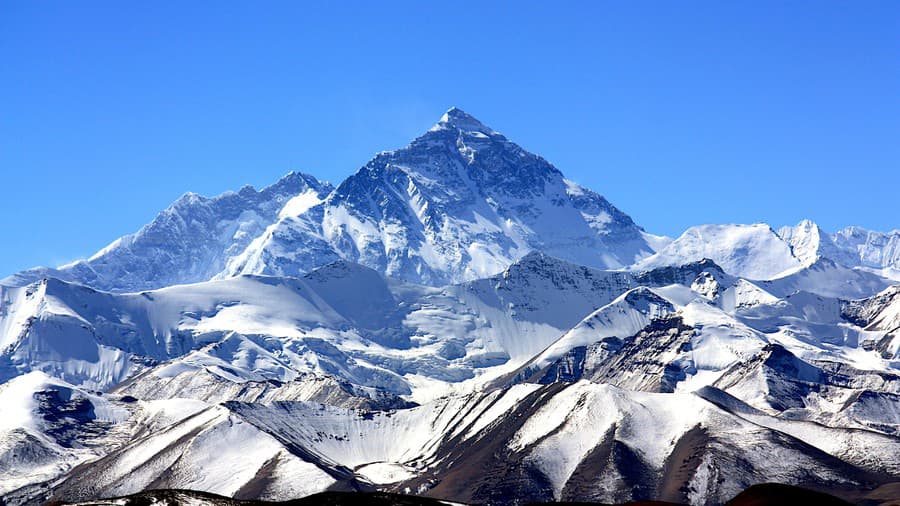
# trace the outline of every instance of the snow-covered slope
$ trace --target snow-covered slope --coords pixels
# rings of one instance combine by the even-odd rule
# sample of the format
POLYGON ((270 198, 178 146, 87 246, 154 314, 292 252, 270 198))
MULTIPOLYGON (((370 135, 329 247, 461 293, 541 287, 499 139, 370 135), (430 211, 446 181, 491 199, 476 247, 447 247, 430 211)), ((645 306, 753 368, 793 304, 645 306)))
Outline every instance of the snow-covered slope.
MULTIPOLYGON (((710 260, 638 273, 594 270, 533 252, 494 277, 437 289, 385 278, 368 268, 342 261, 322 267, 300 278, 247 276, 131 294, 113 294, 51 279, 20 288, 2 288, 0 370, 3 380, 36 369, 81 386, 106 390, 138 375, 123 392, 143 398, 183 396, 206 400, 326 400, 340 406, 402 406, 406 401, 422 402, 460 386, 514 370, 529 362, 538 371, 570 351, 611 338, 628 339, 655 320, 682 307, 704 317, 698 322, 706 328, 715 328, 717 319, 731 318, 733 328, 746 324, 764 334, 773 334, 774 321, 785 321, 793 333, 814 336, 823 329, 810 323, 811 314, 796 316, 792 305, 780 306, 780 299, 801 284, 754 283, 727 275, 710 260), (324 375, 333 379, 327 384, 317 379, 324 375)), ((841 304, 834 299, 829 310, 829 332, 855 336, 864 331, 855 326, 835 327, 841 304)), ((845 338, 840 341, 857 352, 866 340, 845 338)), ((728 361, 717 364, 719 370, 732 364, 728 361)), ((827 352, 813 345, 814 353, 827 352)))
POLYGON ((784 241, 766 223, 752 225, 703 225, 690 228, 679 237, 654 255, 636 264, 633 268, 638 270, 670 265, 679 265, 707 258, 712 260, 730 274, 751 279, 768 279, 801 267, 801 263, 792 253, 788 244, 784 241))
MULTIPOLYGON (((614 349, 621 344, 621 338, 633 336, 646 327, 654 320, 675 312, 675 306, 646 287, 639 287, 628 291, 607 305, 592 313, 530 361, 525 370, 542 369, 573 349, 597 343, 606 344, 614 349)), ((597 359, 603 360, 602 356, 597 359)))
POLYGON ((845 314, 852 315, 852 319, 868 329, 881 330, 890 332, 900 329, 900 286, 893 286, 873 296, 865 299, 849 302, 845 314))
POLYGON ((5 285, 23 286, 47 276, 73 281, 106 291, 136 291, 207 280, 223 270, 229 259, 239 254, 283 212, 292 212, 319 202, 332 190, 332 186, 306 174, 291 172, 274 184, 259 191, 249 186, 211 198, 188 192, 136 233, 118 239, 88 259, 77 261, 57 269, 37 268, 22 272, 3 280, 5 285))
POLYGON ((805 265, 810 265, 816 262, 821 256, 850 266, 857 265, 853 255, 838 246, 831 235, 824 231, 814 222, 807 219, 792 227, 782 227, 777 234, 788 243, 794 256, 805 265))
POLYGON ((396 278, 434 286, 480 278, 498 273, 533 249, 580 264, 604 268, 625 266, 651 253, 665 239, 647 234, 626 215, 598 194, 564 178, 561 172, 543 158, 528 152, 459 109, 453 108, 430 130, 403 149, 380 153, 335 189, 305 174, 291 173, 277 183, 259 192, 247 187, 211 199, 188 193, 137 233, 117 240, 90 258, 57 269, 37 268, 8 277, 2 284, 22 286, 44 277, 54 277, 109 291, 135 291, 247 274, 297 276, 340 259, 359 263, 396 278))
POLYGON ((762 348, 757 355, 730 368, 715 382, 715 386, 767 413, 794 420, 807 420, 833 427, 862 428, 895 436, 900 434, 900 374, 860 370, 839 362, 827 361, 804 361, 777 343, 762 348))
POLYGON ((61 487, 55 487, 55 496, 88 498, 127 494, 150 488, 175 488, 201 490, 228 496, 279 499, 299 497, 324 490, 337 481, 330 474, 292 452, 274 436, 261 431, 224 408, 197 401, 175 399, 139 403, 133 407, 134 414, 119 429, 128 436, 126 443, 110 447, 103 457, 75 470, 67 476, 61 487))
POLYGON ((897 280, 900 272, 900 229, 888 233, 869 231, 859 227, 848 227, 831 234, 826 233, 816 224, 809 220, 804 220, 794 227, 783 227, 778 234, 790 244, 795 255, 805 264, 813 264, 818 257, 824 257, 848 267, 861 268, 897 280))
POLYGON ((0 497, 15 502, 16 498, 26 498, 39 492, 43 483, 57 478, 84 461, 98 457, 113 432, 109 428, 129 417, 128 411, 98 394, 85 391, 39 372, 30 372, 0 385, 0 493, 0 497))
POLYGON ((869 231, 860 227, 848 227, 837 232, 833 236, 834 243, 840 248, 856 256, 861 266, 877 269, 900 269, 900 230, 895 230, 889 233, 869 231))
POLYGON ((866 332, 862 337, 860 344, 864 349, 875 351, 885 358, 900 358, 900 313, 900 286, 893 286, 874 296, 865 299, 848 301, 843 304, 842 315, 847 320, 864 328, 866 332))
POLYGON ((133 294, 108 294, 53 279, 4 292, 3 329, 19 329, 4 358, 13 375, 34 368, 100 387, 104 376, 83 357, 63 360, 66 337, 80 331, 85 344, 122 353, 131 367, 107 385, 118 385, 103 402, 127 406, 127 416, 112 420, 117 438, 105 438, 87 454, 63 446, 48 458, 66 479, 50 491, 35 484, 7 497, 81 498, 132 493, 148 486, 194 488, 233 496, 281 499, 331 488, 410 490, 456 500, 501 500, 506 497, 624 500, 663 497, 712 504, 755 482, 775 480, 817 486, 860 487, 871 473, 899 475, 895 454, 900 396, 890 359, 863 344, 893 324, 894 289, 871 299, 847 302, 802 292, 779 298, 754 283, 728 275, 710 260, 638 273, 594 270, 533 253, 494 277, 438 289, 389 280, 362 266, 339 261, 300 278, 243 277, 133 294), (763 455, 778 451, 790 465, 767 468, 763 455), (674 465, 688 449, 696 455, 687 467, 674 465), (743 473, 719 463, 739 458, 743 473), (465 478, 478 484, 464 490, 452 485, 465 478), (376 413, 354 410, 388 407, 405 409, 376 413), (772 358, 772 349, 782 349, 791 359, 772 358), (412 409, 398 394, 425 404, 412 409), (287 477, 298 474, 309 477, 300 484, 287 477), (104 456, 69 472, 71 465, 104 456), (707 401, 687 394, 697 390, 707 401))
POLYGON ((760 286, 777 296, 786 296, 798 291, 806 291, 828 297, 836 297, 849 299, 867 297, 877 293, 895 283, 888 279, 863 269, 853 269, 837 263, 826 257, 818 257, 812 262, 803 268, 773 279, 759 282, 760 286))
POLYGON ((804 220, 796 226, 783 228, 777 233, 766 224, 742 225, 705 225, 693 227, 653 255, 631 266, 631 271, 680 265, 709 258, 730 274, 750 280, 772 281, 764 285, 766 289, 777 295, 786 295, 794 291, 803 290, 831 297, 858 298, 870 296, 894 283, 891 273, 894 265, 889 258, 883 262, 884 255, 892 255, 892 246, 887 234, 868 234, 868 241, 858 247, 877 260, 860 261, 860 253, 839 240, 843 232, 833 235, 828 234, 812 221, 804 220))
MULTIPOLYGON (((317 290, 313 280, 243 277, 131 294, 114 294, 99 292, 83 286, 50 279, 21 288, 5 289, 11 304, 4 307, 2 325, 10 328, 1 344, 0 371, 5 379, 35 368, 90 388, 106 389, 160 361, 179 357, 217 371, 223 377, 293 381, 298 371, 336 369, 363 380, 397 375, 371 367, 358 366, 324 342, 324 338, 340 342, 360 341, 373 312, 366 305, 342 306, 327 289, 317 290)), ((360 266, 342 266, 358 271, 356 293, 377 298, 386 292, 383 278, 360 266)), ((373 335, 374 345, 393 337, 373 335)), ((389 293, 381 305, 393 303, 389 293)))
POLYGON ((162 429, 137 434, 132 442, 81 468, 52 490, 51 499, 62 500, 126 494, 148 487, 193 488, 238 497, 288 498, 315 490, 377 487, 397 491, 411 491, 453 501, 513 504, 517 500, 591 500, 609 502, 658 498, 702 504, 719 504, 750 484, 774 481, 849 490, 900 472, 900 439, 864 430, 845 431, 768 416, 718 390, 708 389, 702 395, 632 392, 611 386, 583 381, 572 384, 520 385, 502 390, 443 398, 423 406, 395 412, 368 413, 298 402, 267 405, 236 403, 206 407, 160 400, 140 408, 146 426, 157 424, 163 410, 175 411, 162 429))
POLYGON ((614 299, 622 287, 633 283, 628 275, 584 268, 534 253, 494 278, 438 289, 386 279, 371 269, 341 261, 313 271, 302 278, 241 277, 131 294, 111 294, 50 278, 22 288, 0 288, 0 376, 4 380, 32 370, 40 370, 79 385, 106 390, 148 369, 154 370, 129 388, 145 396, 186 395, 196 398, 230 400, 221 396, 240 387, 248 395, 254 390, 260 398, 275 399, 303 390, 308 374, 328 375, 350 384, 341 388, 355 396, 410 395, 418 377, 452 383, 472 378, 488 367, 531 357, 590 312, 614 299))

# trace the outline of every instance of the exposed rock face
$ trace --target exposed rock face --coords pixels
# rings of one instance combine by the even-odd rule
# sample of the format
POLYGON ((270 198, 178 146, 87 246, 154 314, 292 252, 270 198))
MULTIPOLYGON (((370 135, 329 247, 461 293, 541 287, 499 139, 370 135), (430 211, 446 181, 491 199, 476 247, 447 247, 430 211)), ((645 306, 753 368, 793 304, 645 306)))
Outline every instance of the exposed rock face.
POLYGON ((684 324, 681 318, 676 316, 653 321, 636 335, 623 339, 611 337, 591 345, 574 348, 563 357, 542 371, 537 381, 544 384, 560 381, 572 382, 583 378, 600 383, 606 383, 630 390, 653 392, 673 392, 678 383, 696 372, 691 363, 683 360, 684 353, 691 350, 691 338, 695 330, 684 324))

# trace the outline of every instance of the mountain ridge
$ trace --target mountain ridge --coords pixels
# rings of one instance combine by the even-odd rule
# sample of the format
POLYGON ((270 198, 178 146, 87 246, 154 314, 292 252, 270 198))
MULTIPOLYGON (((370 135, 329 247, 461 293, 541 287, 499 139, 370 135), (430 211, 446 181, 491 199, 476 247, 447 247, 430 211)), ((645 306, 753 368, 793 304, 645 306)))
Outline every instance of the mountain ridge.
POLYGON ((900 279, 900 231, 876 232, 849 226, 830 235, 809 219, 776 231, 766 224, 693 226, 675 240, 651 235, 599 194, 568 179, 544 158, 528 152, 463 110, 453 107, 430 129, 401 149, 381 152, 336 187, 303 173, 291 172, 261 191, 248 186, 210 198, 188 192, 136 233, 122 236, 90 257, 59 267, 37 267, 8 276, 0 283, 17 287, 48 276, 73 281, 106 291, 130 292, 247 274, 299 275, 339 259, 361 263, 390 276, 434 286, 480 278, 500 272, 529 251, 539 251, 585 266, 639 270, 712 258, 732 274, 753 279, 773 279, 826 257, 848 268, 863 269, 895 280, 900 279), (754 260, 763 251, 769 251, 766 262, 754 260))

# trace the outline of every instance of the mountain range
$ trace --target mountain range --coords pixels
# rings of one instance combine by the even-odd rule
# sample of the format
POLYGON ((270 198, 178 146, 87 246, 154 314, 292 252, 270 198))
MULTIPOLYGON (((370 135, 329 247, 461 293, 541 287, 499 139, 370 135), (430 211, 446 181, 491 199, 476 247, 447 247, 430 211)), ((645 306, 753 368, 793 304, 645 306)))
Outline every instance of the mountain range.
POLYGON ((820 490, 857 502, 897 489, 900 478, 900 231, 881 233, 850 227, 830 235, 810 220, 776 230, 767 224, 694 226, 675 239, 650 234, 599 194, 566 178, 556 167, 455 107, 405 148, 379 154, 336 187, 295 171, 263 190, 247 187, 211 198, 187 193, 139 231, 116 240, 89 258, 59 267, 36 267, 0 281, 0 501, 12 504, 83 501, 156 489, 188 489, 242 499, 286 500, 326 491, 386 491, 467 503, 514 504, 532 501, 600 501, 661 500, 694 504, 721 504, 753 484, 776 482, 820 490))

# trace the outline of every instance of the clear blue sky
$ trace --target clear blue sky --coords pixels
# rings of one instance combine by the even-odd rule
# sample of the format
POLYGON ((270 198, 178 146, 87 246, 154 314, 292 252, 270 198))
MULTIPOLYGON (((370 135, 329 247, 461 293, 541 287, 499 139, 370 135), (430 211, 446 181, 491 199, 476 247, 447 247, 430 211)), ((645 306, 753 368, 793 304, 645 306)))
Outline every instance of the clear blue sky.
POLYGON ((883 231, 900 227, 900 1, 600 2, 40 2, 0 1, 0 276, 37 264, 57 264, 90 254, 120 235, 135 231, 186 190, 209 195, 246 185, 265 186, 290 170, 302 170, 336 183, 364 164, 374 152, 400 147, 432 125, 449 106, 458 105, 528 149, 546 157, 571 178, 602 193, 651 232, 674 235, 697 223, 766 221, 778 226, 810 217, 830 231, 853 223, 883 231))

